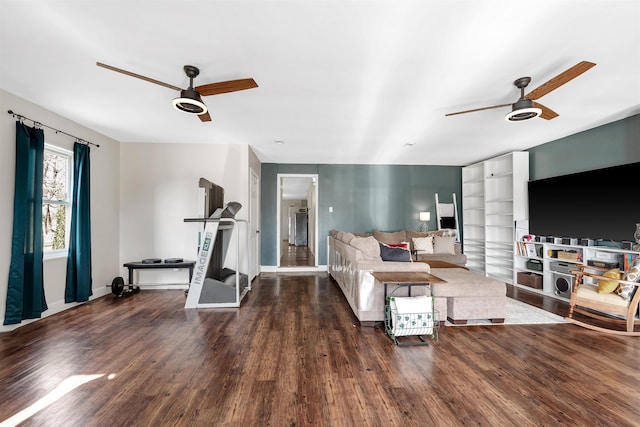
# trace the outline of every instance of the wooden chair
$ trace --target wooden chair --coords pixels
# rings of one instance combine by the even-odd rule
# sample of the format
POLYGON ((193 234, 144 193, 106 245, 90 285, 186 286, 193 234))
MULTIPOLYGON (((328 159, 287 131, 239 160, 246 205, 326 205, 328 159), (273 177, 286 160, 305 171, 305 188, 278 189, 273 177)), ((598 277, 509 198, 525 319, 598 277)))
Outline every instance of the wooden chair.
POLYGON ((640 325, 640 319, 636 319, 640 297, 640 291, 635 292, 632 299, 628 301, 615 293, 597 293, 597 281, 604 280, 635 286, 636 290, 640 283, 605 277, 601 275, 608 269, 589 266, 580 265, 578 270, 571 271, 575 278, 571 293, 569 311, 566 320, 583 327, 602 332, 621 335, 640 336, 640 331, 633 331, 636 324, 640 325), (599 326, 578 320, 573 317, 574 313, 579 313, 601 321, 603 326, 599 326), (592 278, 591 283, 584 283, 584 277, 592 278), (607 327, 615 325, 625 329, 607 327))

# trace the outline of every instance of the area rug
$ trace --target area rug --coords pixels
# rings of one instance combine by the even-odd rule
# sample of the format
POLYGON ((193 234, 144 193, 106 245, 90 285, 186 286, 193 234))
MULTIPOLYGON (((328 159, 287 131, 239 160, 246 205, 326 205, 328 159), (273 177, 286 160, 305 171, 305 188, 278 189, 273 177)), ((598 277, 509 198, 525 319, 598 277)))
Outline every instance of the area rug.
POLYGON ((463 326, 486 325, 514 325, 537 324, 545 324, 568 323, 562 316, 557 315, 511 298, 507 298, 506 303, 506 317, 504 323, 492 323, 489 319, 475 320, 470 320, 465 324, 461 325, 453 324, 448 321, 445 322, 445 326, 463 326))

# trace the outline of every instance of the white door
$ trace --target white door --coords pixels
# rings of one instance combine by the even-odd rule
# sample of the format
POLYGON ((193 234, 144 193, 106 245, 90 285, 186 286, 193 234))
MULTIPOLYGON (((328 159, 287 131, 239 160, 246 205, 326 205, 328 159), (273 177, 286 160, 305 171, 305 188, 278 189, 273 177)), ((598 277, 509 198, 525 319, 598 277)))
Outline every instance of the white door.
POLYGON ((259 253, 260 249, 259 210, 259 176, 255 173, 253 169, 250 169, 251 176, 250 179, 250 213, 249 224, 251 260, 251 281, 260 273, 260 258, 259 253))

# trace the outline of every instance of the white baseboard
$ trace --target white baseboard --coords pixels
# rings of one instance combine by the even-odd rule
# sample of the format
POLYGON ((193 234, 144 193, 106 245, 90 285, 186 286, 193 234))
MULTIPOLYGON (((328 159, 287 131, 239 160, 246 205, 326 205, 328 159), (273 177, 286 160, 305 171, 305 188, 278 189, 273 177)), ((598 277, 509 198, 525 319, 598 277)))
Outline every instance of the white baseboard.
MULTIPOLYGON (((5 332, 9 332, 21 327, 37 321, 83 304, 85 303, 65 303, 63 299, 53 302, 47 303, 48 309, 42 313, 42 318, 24 320, 20 323, 11 325, 4 325, 0 326, 0 333, 5 332)), ((98 287, 93 289, 93 295, 88 299, 91 301, 102 297, 111 293, 110 285, 103 287, 98 287)))
POLYGON ((139 286, 141 290, 185 290, 189 289, 189 284, 183 283, 179 284, 165 283, 142 283, 140 284, 135 284, 135 286, 139 286))

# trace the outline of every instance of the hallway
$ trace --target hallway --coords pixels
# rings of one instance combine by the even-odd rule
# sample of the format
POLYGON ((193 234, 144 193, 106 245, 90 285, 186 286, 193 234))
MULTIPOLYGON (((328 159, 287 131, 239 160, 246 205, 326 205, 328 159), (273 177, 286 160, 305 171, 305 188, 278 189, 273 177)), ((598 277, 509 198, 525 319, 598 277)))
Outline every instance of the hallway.
POLYGON ((281 244, 282 252, 280 262, 280 267, 311 267, 315 266, 315 258, 308 246, 299 246, 291 245, 284 239, 281 244))

